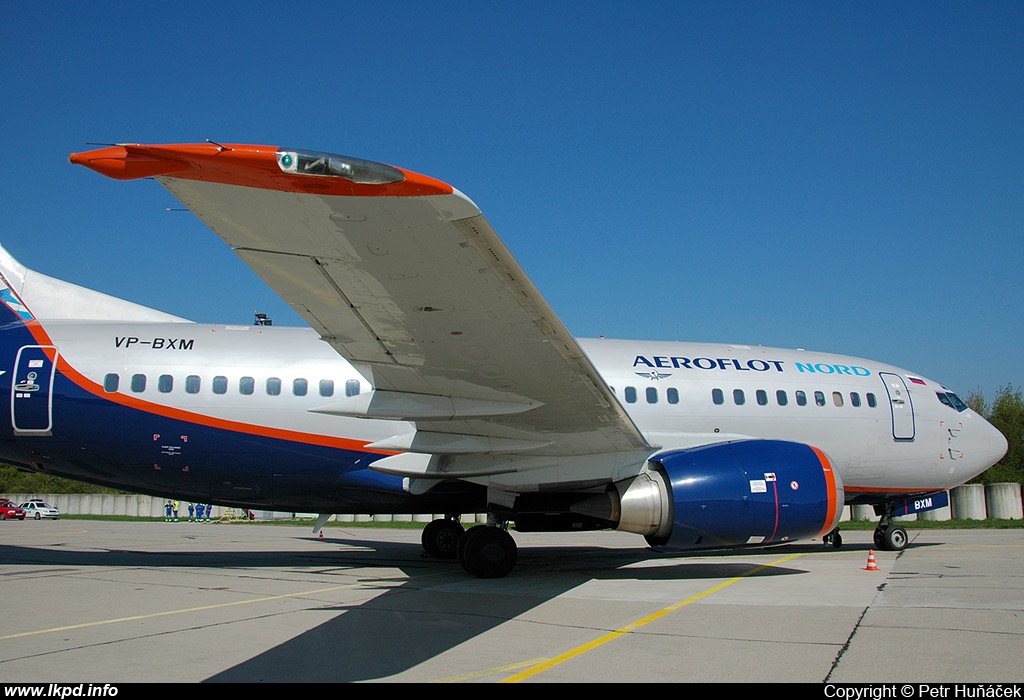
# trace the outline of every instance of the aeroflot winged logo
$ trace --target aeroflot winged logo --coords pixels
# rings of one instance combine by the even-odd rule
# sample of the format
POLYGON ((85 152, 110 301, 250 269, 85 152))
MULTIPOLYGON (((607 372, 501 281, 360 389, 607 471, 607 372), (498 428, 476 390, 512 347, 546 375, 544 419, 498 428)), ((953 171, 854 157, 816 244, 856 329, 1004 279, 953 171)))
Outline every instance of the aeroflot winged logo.
MULTIPOLYGON (((779 360, 726 358, 666 356, 650 356, 636 355, 632 366, 652 368, 653 372, 635 373, 641 376, 653 379, 661 379, 672 375, 656 371, 660 369, 714 370, 769 372, 784 372, 784 361, 779 360)), ((865 377, 872 375, 870 370, 862 366, 820 362, 796 362, 792 364, 797 372, 804 373, 845 375, 865 377)))
POLYGON ((651 372, 637 372, 636 375, 653 380, 658 380, 672 376, 671 373, 663 373, 655 371, 651 372))
POLYGON ((0 276, 0 301, 4 302, 10 308, 20 317, 24 320, 33 320, 33 316, 31 313, 9 287, 4 279, 0 276))

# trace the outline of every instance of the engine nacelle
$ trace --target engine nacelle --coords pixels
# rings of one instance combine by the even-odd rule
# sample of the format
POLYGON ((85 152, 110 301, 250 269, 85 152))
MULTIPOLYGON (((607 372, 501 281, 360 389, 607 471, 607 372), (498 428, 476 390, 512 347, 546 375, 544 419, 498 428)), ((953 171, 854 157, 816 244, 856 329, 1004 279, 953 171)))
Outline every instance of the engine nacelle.
POLYGON ((844 492, 839 474, 821 450, 802 443, 771 440, 744 440, 660 453, 651 458, 644 472, 634 479, 620 495, 619 529, 644 535, 650 545, 690 550, 775 544, 822 536, 836 527, 843 512, 844 492))

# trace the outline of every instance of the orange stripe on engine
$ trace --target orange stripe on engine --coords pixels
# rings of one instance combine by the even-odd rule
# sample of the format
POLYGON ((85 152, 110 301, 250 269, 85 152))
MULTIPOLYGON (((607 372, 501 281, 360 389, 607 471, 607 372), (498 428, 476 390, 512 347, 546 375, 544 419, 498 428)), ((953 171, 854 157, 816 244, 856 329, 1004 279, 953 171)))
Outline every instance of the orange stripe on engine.
POLYGON ((817 536, 823 536, 827 534, 831 531, 833 523, 837 520, 839 509, 843 507, 843 504, 838 502, 836 497, 837 493, 836 481, 834 469, 828 457, 819 449, 813 446, 810 446, 820 461, 825 478, 828 491, 828 513, 822 529, 817 536))

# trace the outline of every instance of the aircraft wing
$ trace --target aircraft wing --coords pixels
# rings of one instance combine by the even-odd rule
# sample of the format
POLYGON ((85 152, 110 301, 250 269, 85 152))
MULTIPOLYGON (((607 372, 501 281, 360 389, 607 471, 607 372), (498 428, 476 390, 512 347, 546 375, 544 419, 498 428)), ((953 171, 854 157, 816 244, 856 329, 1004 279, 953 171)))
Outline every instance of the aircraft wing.
POLYGON ((71 160, 118 179, 154 177, 197 215, 344 357, 368 376, 374 391, 321 406, 319 412, 411 421, 416 430, 370 446, 381 449, 448 456, 449 469, 457 456, 474 454, 548 456, 647 454, 652 450, 583 352, 470 198, 445 183, 391 166, 323 153, 271 147, 206 143, 189 145, 122 145, 70 156, 71 160))

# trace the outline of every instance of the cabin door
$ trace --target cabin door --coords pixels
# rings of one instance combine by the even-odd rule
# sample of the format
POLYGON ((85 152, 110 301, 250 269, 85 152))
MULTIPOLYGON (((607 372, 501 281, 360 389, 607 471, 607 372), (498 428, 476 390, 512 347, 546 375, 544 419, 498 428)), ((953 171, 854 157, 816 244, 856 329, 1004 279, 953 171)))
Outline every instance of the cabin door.
POLYGON ((878 374, 883 381, 888 396, 892 419, 892 433, 894 440, 912 440, 915 436, 915 420, 910 393, 903 378, 895 374, 882 372, 878 374))
POLYGON ((11 398, 11 417, 15 435, 50 435, 52 427, 52 403, 53 381, 57 364, 58 350, 53 346, 28 345, 20 348, 15 361, 11 398))

